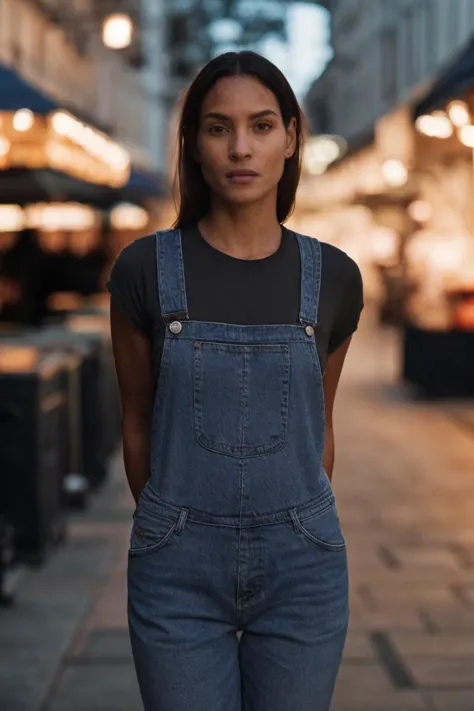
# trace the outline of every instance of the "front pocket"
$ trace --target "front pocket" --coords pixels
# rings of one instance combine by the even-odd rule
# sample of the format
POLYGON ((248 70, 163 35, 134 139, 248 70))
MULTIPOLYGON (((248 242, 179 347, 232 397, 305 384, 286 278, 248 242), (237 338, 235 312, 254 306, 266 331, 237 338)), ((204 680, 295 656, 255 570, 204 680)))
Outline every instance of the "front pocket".
POLYGON ((303 536, 308 542, 320 549, 331 552, 339 552, 345 550, 346 544, 341 528, 335 502, 333 501, 322 511, 306 519, 300 519, 295 513, 295 524, 298 534, 303 536))
POLYGON ((194 423, 196 438, 200 445, 212 451, 238 457, 248 457, 271 453, 281 448, 285 444, 287 429, 290 368, 290 357, 289 346, 285 344, 265 345, 247 345, 201 342, 196 342, 194 350, 194 423))
POLYGON ((154 513, 144 506, 139 504, 133 520, 129 551, 129 556, 138 556, 153 552, 162 548, 168 544, 175 532, 178 522, 158 515, 154 513))

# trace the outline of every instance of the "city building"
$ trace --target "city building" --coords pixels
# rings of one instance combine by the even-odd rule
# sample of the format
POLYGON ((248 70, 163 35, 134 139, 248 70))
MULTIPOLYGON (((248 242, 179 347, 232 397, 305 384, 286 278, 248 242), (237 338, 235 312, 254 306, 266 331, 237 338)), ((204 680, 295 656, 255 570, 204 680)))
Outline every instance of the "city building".
POLYGON ((165 33, 160 0, 143 0, 143 5, 125 0, 109 3, 95 3, 91 0, 64 3, 60 0, 4 0, 0 6, 0 66, 2 73, 2 94, 0 98, 0 111, 28 110, 46 117, 56 110, 63 110, 93 131, 97 131, 125 149, 130 159, 130 187, 132 191, 154 193, 158 190, 159 176, 165 169, 166 123, 169 100, 167 96, 164 44, 165 33), (119 50, 107 48, 102 34, 103 21, 115 10, 126 14, 133 29, 133 39, 129 47, 119 50))

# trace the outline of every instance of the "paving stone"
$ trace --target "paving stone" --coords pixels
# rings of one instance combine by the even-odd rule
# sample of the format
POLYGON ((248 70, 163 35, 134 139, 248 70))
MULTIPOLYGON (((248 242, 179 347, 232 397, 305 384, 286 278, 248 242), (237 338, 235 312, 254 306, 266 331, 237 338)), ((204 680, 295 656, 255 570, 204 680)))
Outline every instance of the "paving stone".
POLYGON ((428 584, 412 586, 390 586, 382 582, 377 581, 371 582, 368 586, 370 595, 376 606, 379 610, 392 609, 406 605, 416 607, 421 604, 452 604, 455 597, 452 589, 446 585, 441 586, 436 579, 430 587, 428 584))
MULTIPOLYGON (((342 691, 337 690, 334 696, 333 703, 331 707, 331 711, 433 711, 433 707, 427 705, 422 694, 418 692, 408 692, 404 691, 385 693, 379 696, 369 696, 366 692, 361 692, 361 695, 347 695, 342 691)), ((464 708, 451 707, 448 711, 469 711, 467 706, 464 708)), ((469 710, 472 711, 472 705, 469 710)))
POLYGON ((76 556, 73 546, 68 554, 64 551, 41 571, 29 576, 27 584, 18 591, 15 607, 0 610, 0 709, 11 711, 36 711, 54 678, 62 658, 71 642, 79 624, 85 616, 91 603, 95 584, 103 579, 107 571, 106 563, 111 549, 105 544, 97 543, 95 554, 90 556, 89 575, 80 580, 72 572, 76 560, 78 570, 84 572, 82 555, 76 556), (60 572, 63 564, 65 570, 70 576, 61 578, 60 572))
POLYGON ((474 606, 474 584, 462 584, 456 587, 455 593, 459 598, 463 600, 468 604, 474 606))
POLYGON ((467 656, 471 658, 474 656, 474 638, 470 635, 456 635, 448 633, 436 634, 432 634, 405 632, 396 631, 390 634, 391 640, 398 652, 404 657, 422 656, 425 657, 431 656, 445 658, 467 656))
POLYGON ((391 608, 386 611, 368 611, 360 612, 356 615, 351 615, 350 622, 350 630, 355 633, 363 631, 382 630, 410 630, 422 632, 426 631, 424 622, 418 611, 408 607, 397 609, 391 608))
POLYGON ((459 603, 452 606, 443 606, 439 607, 431 606, 425 606, 425 616, 430 619, 435 627, 441 631, 452 631, 467 634, 473 636, 473 648, 474 646, 474 608, 464 606, 459 603))
POLYGON ((417 691, 395 690, 388 677, 378 665, 372 664, 343 664, 338 677, 331 711, 426 711, 427 707, 424 702, 422 695, 417 691))
POLYGON ((468 688, 472 689, 472 697, 474 703, 474 645, 470 656, 466 656, 452 657, 445 655, 438 657, 421 657, 415 656, 406 659, 412 674, 420 686, 427 687, 458 687, 464 689, 468 688))
POLYGON ((345 661, 362 660, 370 660, 375 661, 375 652, 368 636, 359 634, 349 634, 345 644, 344 657, 345 661))
POLYGON ((367 697, 374 695, 381 697, 385 694, 391 694, 394 690, 393 684, 383 668, 378 663, 370 662, 362 665, 357 663, 347 662, 343 662, 340 669, 336 686, 338 693, 344 693, 345 696, 358 695, 365 695, 367 697))
POLYGON ((143 711, 143 707, 140 697, 134 667, 130 664, 103 665, 96 663, 92 666, 79 665, 66 668, 53 699, 46 707, 44 711, 143 711))
POLYGON ((394 545, 388 549, 400 566, 407 567, 414 567, 418 569, 434 568, 439 569, 457 570, 459 566, 459 559, 452 550, 438 546, 421 545, 413 546, 400 546, 394 545))
POLYGON ((474 695, 472 691, 439 691, 435 693, 427 696, 431 704, 430 708, 434 711, 473 711, 474 707, 474 695))
POLYGON ((108 630, 110 629, 91 630, 84 644, 77 657, 92 660, 111 660, 133 663, 129 634, 128 629, 108 630))

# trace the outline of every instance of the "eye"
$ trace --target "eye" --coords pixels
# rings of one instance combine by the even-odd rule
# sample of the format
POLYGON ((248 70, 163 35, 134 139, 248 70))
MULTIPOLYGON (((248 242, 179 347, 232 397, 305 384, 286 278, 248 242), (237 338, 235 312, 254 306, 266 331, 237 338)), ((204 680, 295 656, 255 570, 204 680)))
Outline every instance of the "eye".
POLYGON ((272 124, 266 121, 261 121, 256 124, 256 127, 259 133, 266 133, 270 131, 273 127, 272 124))
POLYGON ((221 135, 226 132, 227 128, 225 127, 226 126, 214 124, 216 125, 209 126, 208 131, 210 135, 217 136, 221 135))

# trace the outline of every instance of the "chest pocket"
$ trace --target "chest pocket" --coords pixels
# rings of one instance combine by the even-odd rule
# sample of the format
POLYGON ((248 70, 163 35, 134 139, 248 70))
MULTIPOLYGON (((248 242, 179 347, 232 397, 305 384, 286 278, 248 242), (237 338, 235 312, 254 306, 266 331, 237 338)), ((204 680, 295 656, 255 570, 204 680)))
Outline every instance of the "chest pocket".
POLYGON ((195 435, 200 445, 215 452, 238 457, 249 457, 272 453, 283 447, 286 439, 287 428, 290 369, 290 355, 289 346, 285 344, 259 345, 248 345, 195 342, 194 347, 194 419, 195 435))

